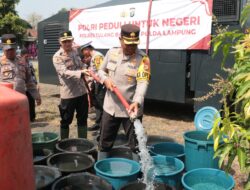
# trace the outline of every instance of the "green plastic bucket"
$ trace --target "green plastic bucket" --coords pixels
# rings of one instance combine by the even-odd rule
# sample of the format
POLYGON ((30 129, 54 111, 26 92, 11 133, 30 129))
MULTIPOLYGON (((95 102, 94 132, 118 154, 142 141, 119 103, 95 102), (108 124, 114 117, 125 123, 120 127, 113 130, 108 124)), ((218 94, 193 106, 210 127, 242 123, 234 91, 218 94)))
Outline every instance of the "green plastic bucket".
POLYGON ((151 155, 155 156, 159 155, 173 157, 177 158, 184 162, 185 158, 184 150, 184 146, 180 144, 172 142, 164 142, 160 143, 154 144, 150 146, 150 151, 151 155))
POLYGON ((207 190, 205 189, 212 190, 232 190, 234 186, 234 181, 233 177, 229 174, 227 174, 223 171, 217 169, 207 168, 198 168, 200 169, 195 169, 190 171, 183 175, 182 179, 182 183, 185 189, 186 190, 207 190))
POLYGON ((118 190, 123 186, 131 182, 136 181, 139 175, 140 169, 140 164, 137 162, 132 160, 121 158, 109 158, 101 160, 100 160, 95 164, 94 168, 96 172, 96 175, 106 180, 111 184, 112 184, 114 190, 118 190))
POLYGON ((47 132, 35 132, 37 133, 32 133, 32 141, 33 151, 41 150, 43 149, 47 149, 54 150, 56 144, 59 138, 59 135, 57 133, 47 132))
POLYGON ((189 171, 193 169, 200 168, 218 168, 218 161, 217 157, 216 159, 213 158, 214 154, 214 150, 213 148, 214 142, 212 138, 207 139, 208 133, 203 131, 190 131, 185 133, 184 132, 185 146, 185 167, 186 171, 189 171))
POLYGON ((180 160, 176 158, 158 155, 152 157, 153 159, 154 165, 155 167, 149 172, 149 176, 154 176, 154 180, 157 182, 165 183, 166 184, 172 187, 173 187, 173 189, 179 190, 182 188, 181 185, 181 179, 182 173, 184 169, 184 163, 180 160))

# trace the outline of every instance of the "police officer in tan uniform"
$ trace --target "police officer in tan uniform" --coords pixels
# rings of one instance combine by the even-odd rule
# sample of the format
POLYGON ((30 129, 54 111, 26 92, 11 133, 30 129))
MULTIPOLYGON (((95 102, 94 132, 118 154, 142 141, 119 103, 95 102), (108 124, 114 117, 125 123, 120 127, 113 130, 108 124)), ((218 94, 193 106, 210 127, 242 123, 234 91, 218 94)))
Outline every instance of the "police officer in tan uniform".
POLYGON ((39 93, 36 87, 36 85, 32 79, 32 76, 27 65, 20 59, 16 56, 16 36, 13 34, 5 34, 3 35, 2 36, 2 41, 4 53, 4 55, 0 60, 0 81, 4 82, 8 82, 13 84, 15 90, 25 95, 26 95, 26 90, 30 92, 31 96, 36 100, 38 106, 39 105, 41 104, 41 98, 39 93))
MULTIPOLYGON (((37 90, 38 88, 38 92, 39 94, 39 89, 37 85, 38 85, 37 78, 36 80, 35 70, 32 63, 29 59, 28 49, 22 49, 21 52, 20 58, 22 63, 26 64, 26 65, 28 68, 31 75, 32 81, 36 86, 37 90)), ((28 89, 27 88, 26 95, 28 99, 29 105, 30 120, 31 122, 35 121, 36 116, 35 105, 35 101, 28 89)))
POLYGON ((138 49, 140 28, 135 25, 129 24, 121 26, 121 32, 120 41, 121 47, 117 48, 113 48, 108 51, 98 73, 107 90, 104 101, 104 111, 101 124, 101 133, 99 145, 100 150, 100 154, 106 154, 112 147, 118 132, 120 124, 122 124, 126 134, 130 148, 135 152, 137 149, 137 142, 134 130, 134 125, 130 118, 135 116, 141 120, 142 120, 144 98, 148 87, 150 76, 150 62, 148 57, 145 53, 138 49), (112 90, 116 86, 130 105, 129 109, 127 111, 112 90))
MULTIPOLYGON (((100 125, 101 119, 103 112, 103 106, 104 98, 106 91, 106 90, 105 86, 93 80, 93 78, 92 77, 91 86, 91 90, 93 99, 93 103, 95 108, 96 116, 95 123, 93 126, 89 127, 88 126, 88 131, 96 131, 100 129, 100 125)), ((98 51, 97 52, 91 44, 91 42, 88 43, 84 44, 80 49, 83 56, 84 57, 83 60, 88 66, 89 64, 89 69, 90 69, 97 75, 98 75, 97 72, 99 70, 100 66, 103 62, 104 57, 102 53, 98 51)))
POLYGON ((77 51, 72 47, 73 41, 73 37, 71 31, 65 31, 60 34, 59 42, 61 46, 59 50, 54 54, 53 59, 53 63, 59 78, 60 86, 60 96, 61 100, 60 102, 59 109, 61 117, 60 134, 62 139, 69 137, 69 126, 72 122, 74 115, 75 110, 76 112, 78 135, 79 138, 87 138, 87 128, 88 106, 88 102, 86 90, 83 79, 84 74, 88 75, 87 70, 84 68, 80 58, 77 51))

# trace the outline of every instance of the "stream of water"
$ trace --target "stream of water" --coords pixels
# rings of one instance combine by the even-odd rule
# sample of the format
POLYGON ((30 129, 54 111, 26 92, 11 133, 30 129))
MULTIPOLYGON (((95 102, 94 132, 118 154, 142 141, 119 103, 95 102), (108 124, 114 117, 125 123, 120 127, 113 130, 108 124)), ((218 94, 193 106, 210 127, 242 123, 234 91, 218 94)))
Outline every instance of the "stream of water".
POLYGON ((154 168, 153 160, 149 153, 149 152, 146 145, 147 141, 147 136, 145 133, 144 129, 140 120, 136 119, 134 122, 136 136, 137 136, 138 143, 139 149, 139 153, 141 168, 141 170, 143 174, 142 182, 146 184, 146 190, 153 190, 154 188, 154 183, 153 185, 154 177, 154 173, 153 176, 149 174, 150 170, 152 171, 154 168))

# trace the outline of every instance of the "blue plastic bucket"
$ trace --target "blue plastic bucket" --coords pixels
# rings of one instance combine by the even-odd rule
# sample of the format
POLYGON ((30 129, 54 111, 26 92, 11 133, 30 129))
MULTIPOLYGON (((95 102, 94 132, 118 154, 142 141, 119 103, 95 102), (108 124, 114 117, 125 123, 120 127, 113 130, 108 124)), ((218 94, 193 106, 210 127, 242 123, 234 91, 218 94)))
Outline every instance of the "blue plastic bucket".
POLYGON ((101 177, 111 183, 114 189, 117 190, 121 188, 123 186, 130 182, 136 181, 140 171, 140 164, 137 162, 132 160, 121 158, 107 158, 109 159, 104 159, 96 162, 94 166, 95 172, 96 170, 96 175, 101 177))
POLYGON ((149 175, 154 175, 155 177, 154 179, 155 181, 164 183, 178 190, 181 189, 181 180, 182 172, 184 169, 184 163, 180 160, 176 158, 172 157, 163 156, 157 155, 159 156, 153 156, 153 160, 155 168, 152 170, 151 170, 149 175))
POLYGON ((207 168, 198 168, 200 169, 195 169, 190 171, 183 175, 182 179, 182 183, 185 189, 186 190, 203 190, 207 189, 212 190, 229 190, 233 189, 234 185, 234 181, 233 177, 229 174, 227 174, 223 171, 217 169, 207 168))
POLYGON ((208 133, 203 131, 189 131, 184 134, 185 144, 185 167, 186 171, 189 171, 193 169, 200 168, 214 168, 218 169, 218 158, 214 159, 214 151, 213 147, 214 143, 213 138, 207 139, 208 133))
POLYGON ((171 142, 164 142, 160 143, 154 144, 150 146, 150 151, 151 155, 155 156, 158 155, 173 157, 177 158, 184 162, 185 159, 184 146, 180 144, 171 142))

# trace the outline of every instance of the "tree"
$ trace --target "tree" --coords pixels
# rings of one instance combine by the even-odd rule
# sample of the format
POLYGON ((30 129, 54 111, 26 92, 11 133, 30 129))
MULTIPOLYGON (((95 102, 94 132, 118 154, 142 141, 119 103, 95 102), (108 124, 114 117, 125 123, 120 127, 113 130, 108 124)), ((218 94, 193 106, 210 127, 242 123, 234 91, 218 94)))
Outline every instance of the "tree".
MULTIPOLYGON (((212 41, 213 43, 213 49, 215 54, 222 50, 224 57, 222 63, 222 67, 228 72, 228 76, 225 80, 221 77, 217 78, 214 90, 216 90, 222 95, 223 105, 222 113, 223 117, 215 120, 213 128, 209 134, 213 136, 214 140, 215 157, 219 157, 220 161, 219 162, 220 167, 224 164, 226 170, 229 171, 232 165, 233 161, 237 158, 241 171, 248 175, 248 180, 245 187, 246 190, 250 190, 250 28, 239 30, 230 31, 224 30, 214 37, 212 41), (229 69, 224 67, 229 54, 233 54, 234 58, 234 63, 233 67, 229 69)), ((243 8, 241 15, 241 23, 243 27, 250 15, 250 4, 249 4, 243 8)))
POLYGON ((9 13, 13 13, 15 15, 17 14, 15 10, 15 4, 19 3, 21 1, 19 0, 7 0, 9 1, 4 0, 0 0, 0 17, 1 19, 4 18, 5 15, 9 13))
POLYGON ((37 26, 38 22, 42 20, 42 16, 38 14, 35 13, 31 13, 29 16, 28 14, 27 21, 31 24, 32 28, 37 29, 37 26))
POLYGON ((28 23, 24 20, 20 18, 15 10, 15 6, 18 2, 19 4, 19 0, 7 0, 9 1, 4 0, 0 0, 0 35, 7 33, 13 33, 17 35, 18 39, 19 42, 27 30, 26 29, 30 27, 29 23, 28 23))

